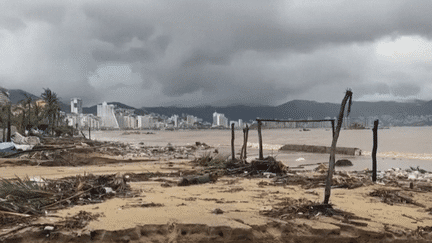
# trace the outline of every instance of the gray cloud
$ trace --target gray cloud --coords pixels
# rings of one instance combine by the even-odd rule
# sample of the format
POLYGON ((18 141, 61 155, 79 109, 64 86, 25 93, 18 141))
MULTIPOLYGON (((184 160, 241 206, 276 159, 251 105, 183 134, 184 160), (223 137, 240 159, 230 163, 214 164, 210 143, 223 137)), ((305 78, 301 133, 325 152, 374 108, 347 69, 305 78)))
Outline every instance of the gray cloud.
POLYGON ((430 10, 432 6, 430 1, 385 0, 381 1, 319 1, 312 4, 302 1, 203 1, 199 0, 169 1, 82 1, 70 2, 44 0, 35 2, 29 1, 17 1, 13 4, 8 3, 0 15, 0 52, 4 54, 0 66, 1 85, 11 88, 20 88, 39 94, 43 87, 50 87, 66 99, 75 96, 82 97, 87 105, 114 99, 136 106, 183 104, 187 105, 200 104, 278 104, 293 99, 309 99, 321 101, 339 102, 345 89, 351 87, 358 98, 376 94, 392 94, 396 96, 417 96, 424 99, 431 99, 432 87, 427 85, 431 73, 429 56, 400 58, 381 57, 376 54, 376 44, 386 38, 395 41, 404 36, 415 36, 430 44, 432 30, 430 10), (124 74, 119 72, 114 66, 128 67, 124 74))

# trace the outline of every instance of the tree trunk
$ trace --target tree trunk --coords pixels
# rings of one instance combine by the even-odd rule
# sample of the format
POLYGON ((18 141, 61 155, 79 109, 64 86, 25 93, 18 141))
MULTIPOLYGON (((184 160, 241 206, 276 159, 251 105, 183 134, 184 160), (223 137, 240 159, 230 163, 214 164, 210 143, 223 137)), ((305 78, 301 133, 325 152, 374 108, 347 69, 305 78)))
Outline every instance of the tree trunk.
POLYGON ((262 122, 260 121, 258 121, 258 131, 259 147, 259 160, 263 160, 263 149, 261 129, 262 122))
POLYGON ((231 142, 232 154, 232 161, 235 161, 235 150, 234 146, 235 132, 234 124, 233 122, 231 126, 232 128, 232 138, 231 142))
POLYGON ((7 128, 7 142, 11 142, 11 106, 9 103, 7 110, 8 108, 7 115, 8 113, 7 128))
POLYGON ((375 120, 374 122, 373 133, 373 140, 372 159, 373 164, 372 175, 372 181, 375 182, 376 182, 377 176, 377 162, 376 158, 378 143, 378 130, 379 120, 375 120))
MULTIPOLYGON (((328 172, 326 183, 325 191, 324 204, 328 204, 331 192, 332 181, 332 177, 334 172, 335 162, 335 154, 336 146, 343 120, 344 112, 346 104, 348 100, 348 99, 352 99, 352 92, 349 90, 347 90, 344 98, 342 102, 337 124, 335 132, 333 138, 331 148, 330 158, 328 172)), ((348 109, 348 116, 350 110, 351 100, 348 109)))

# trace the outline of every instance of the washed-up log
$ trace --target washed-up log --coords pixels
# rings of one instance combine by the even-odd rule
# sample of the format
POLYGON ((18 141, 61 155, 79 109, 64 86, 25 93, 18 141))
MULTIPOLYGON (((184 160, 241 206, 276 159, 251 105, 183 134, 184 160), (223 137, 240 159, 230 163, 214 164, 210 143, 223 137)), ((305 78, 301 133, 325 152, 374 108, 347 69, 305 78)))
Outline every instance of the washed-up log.
POLYGON ((206 174, 198 176, 193 176, 183 177, 181 181, 178 184, 178 186, 187 186, 197 184, 202 184, 211 182, 215 182, 217 179, 217 175, 209 173, 207 174, 206 174))

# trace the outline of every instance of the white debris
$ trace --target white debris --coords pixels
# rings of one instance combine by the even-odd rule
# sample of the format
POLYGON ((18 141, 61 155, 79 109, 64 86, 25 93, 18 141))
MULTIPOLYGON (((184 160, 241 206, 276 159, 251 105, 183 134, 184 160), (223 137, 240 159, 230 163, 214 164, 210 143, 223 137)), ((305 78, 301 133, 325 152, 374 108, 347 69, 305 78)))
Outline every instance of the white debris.
POLYGON ((110 187, 104 187, 104 188, 107 194, 108 193, 117 193, 110 187))
POLYGON ((43 229, 46 231, 50 231, 54 230, 54 226, 47 226, 43 229))

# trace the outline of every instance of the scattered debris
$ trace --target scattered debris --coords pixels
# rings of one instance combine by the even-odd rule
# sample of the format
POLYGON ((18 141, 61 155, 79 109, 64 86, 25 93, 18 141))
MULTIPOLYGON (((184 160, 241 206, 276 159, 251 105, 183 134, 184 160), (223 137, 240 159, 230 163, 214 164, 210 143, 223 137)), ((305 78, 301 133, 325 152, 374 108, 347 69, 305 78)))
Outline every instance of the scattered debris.
POLYGON ((411 198, 412 196, 399 190, 378 189, 375 190, 368 194, 373 197, 378 197, 385 203, 390 205, 399 204, 412 204, 421 207, 425 207, 425 206, 421 204, 416 202, 411 198))
POLYGON ((319 166, 314 169, 314 171, 316 171, 320 173, 327 173, 328 171, 328 165, 326 164, 320 164, 319 166))
POLYGON ((122 135, 139 135, 142 133, 138 131, 133 131, 129 132, 125 131, 127 132, 123 132, 122 135))
POLYGON ((240 161, 231 161, 226 165, 227 169, 226 174, 234 174, 257 175, 263 175, 264 172, 274 173, 278 175, 286 174, 288 172, 288 168, 282 162, 278 161, 273 157, 270 156, 261 160, 254 160, 250 163, 245 164, 240 161))
MULTIPOLYGON (((69 229, 69 230, 74 229, 81 229, 85 227, 89 224, 89 222, 93 220, 97 220, 100 217, 104 217, 104 213, 98 214, 100 213, 94 214, 81 210, 79 213, 71 217, 66 217, 66 219, 62 222, 59 224, 63 223, 62 228, 69 229)), ((52 231, 55 227, 51 226, 49 226, 53 228, 52 231)))
POLYGON ((2 142, 4 143, 0 143, 0 153, 6 153, 13 152, 15 149, 15 144, 12 142, 2 142))
POLYGON ((33 181, 28 178, 22 179, 18 177, 14 179, 0 179, 0 210, 18 214, 39 215, 44 215, 46 210, 50 210, 62 208, 75 205, 81 205, 99 203, 114 196, 127 196, 132 193, 124 178, 116 174, 108 175, 96 175, 88 174, 83 176, 68 177, 56 180, 50 180, 46 179, 42 182, 33 181), (111 188, 110 192, 104 188, 111 188))

